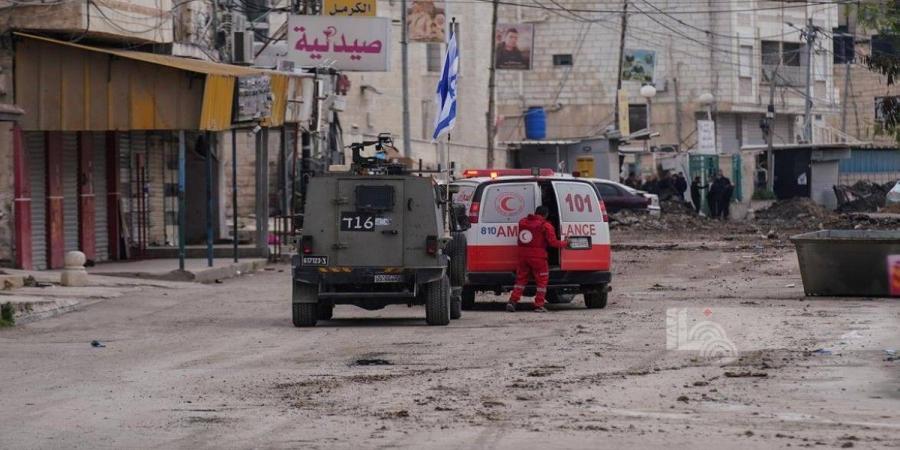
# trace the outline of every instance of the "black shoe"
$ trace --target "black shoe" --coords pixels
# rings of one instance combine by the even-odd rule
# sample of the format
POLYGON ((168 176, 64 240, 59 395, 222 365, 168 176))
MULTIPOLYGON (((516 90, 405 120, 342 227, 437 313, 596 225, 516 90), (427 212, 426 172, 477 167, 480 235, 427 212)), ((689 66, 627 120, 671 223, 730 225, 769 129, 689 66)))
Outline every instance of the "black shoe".
POLYGON ((510 302, 506 304, 506 311, 509 312, 513 313, 516 312, 516 306, 514 303, 510 302))
POLYGON ((541 307, 534 308, 533 312, 541 313, 545 313, 549 311, 544 307, 543 306, 541 307))

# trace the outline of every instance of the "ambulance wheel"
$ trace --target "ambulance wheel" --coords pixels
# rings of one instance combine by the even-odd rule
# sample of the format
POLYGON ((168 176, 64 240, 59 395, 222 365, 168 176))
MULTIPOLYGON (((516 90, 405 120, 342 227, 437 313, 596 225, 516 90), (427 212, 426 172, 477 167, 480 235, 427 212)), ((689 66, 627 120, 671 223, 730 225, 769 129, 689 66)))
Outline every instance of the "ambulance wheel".
POLYGON ((463 288, 461 295, 461 309, 465 311, 469 310, 473 310, 475 306, 475 290, 468 288, 463 288))
POLYGON ((317 312, 318 320, 332 320, 333 316, 334 305, 318 304, 317 312))
POLYGON ((598 286, 584 291, 584 300, 585 304, 588 309, 602 309, 607 306, 608 296, 608 292, 605 286, 598 286))
POLYGON ((292 303, 292 313, 293 323, 295 327, 312 327, 316 324, 318 316, 318 311, 317 304, 309 303, 292 303))
POLYGON ((429 283, 425 287, 426 309, 426 321, 428 325, 446 325, 450 323, 451 305, 450 284, 449 277, 445 276, 439 280, 429 283))
POLYGON ((450 281, 452 286, 464 286, 466 279, 467 255, 467 243, 465 233, 461 232, 456 232, 452 234, 452 239, 449 245, 448 253, 450 257, 450 281))
POLYGON ((461 318, 462 314, 462 307, 461 288, 454 288, 451 297, 451 305, 450 316, 451 320, 456 320, 461 318))

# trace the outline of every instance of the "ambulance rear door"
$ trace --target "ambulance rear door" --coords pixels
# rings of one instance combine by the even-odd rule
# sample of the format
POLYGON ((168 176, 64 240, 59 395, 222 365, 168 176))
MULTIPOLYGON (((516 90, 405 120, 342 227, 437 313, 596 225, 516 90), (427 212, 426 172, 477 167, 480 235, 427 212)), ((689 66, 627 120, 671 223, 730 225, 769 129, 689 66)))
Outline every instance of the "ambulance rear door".
POLYGON ((604 221, 599 199, 595 188, 589 182, 567 181, 552 181, 559 211, 560 225, 560 238, 574 237, 578 248, 567 248, 562 250, 560 256, 560 269, 566 271, 608 271, 610 267, 610 244, 608 223, 604 221))
POLYGON ((539 202, 539 191, 537 182, 529 181, 527 182, 506 182, 492 183, 484 186, 479 198, 474 199, 470 211, 477 210, 477 223, 473 223, 468 233, 468 272, 495 272, 514 271, 517 265, 518 241, 518 222, 532 212, 539 202))

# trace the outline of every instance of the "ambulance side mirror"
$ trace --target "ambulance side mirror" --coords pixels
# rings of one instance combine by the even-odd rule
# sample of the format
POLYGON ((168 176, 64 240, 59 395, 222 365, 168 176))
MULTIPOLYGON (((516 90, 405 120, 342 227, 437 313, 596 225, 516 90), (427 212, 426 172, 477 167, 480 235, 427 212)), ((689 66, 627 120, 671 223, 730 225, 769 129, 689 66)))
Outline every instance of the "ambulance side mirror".
POLYGON ((465 231, 471 228, 471 223, 467 214, 465 206, 461 204, 452 204, 452 215, 453 219, 454 231, 465 231))

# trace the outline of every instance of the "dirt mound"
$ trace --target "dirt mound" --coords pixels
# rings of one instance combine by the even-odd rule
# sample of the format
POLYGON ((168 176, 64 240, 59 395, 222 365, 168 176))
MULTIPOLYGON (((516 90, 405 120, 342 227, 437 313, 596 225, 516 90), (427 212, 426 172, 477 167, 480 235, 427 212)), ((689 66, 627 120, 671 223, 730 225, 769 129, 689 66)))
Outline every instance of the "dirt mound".
POLYGON ((812 219, 827 219, 831 218, 835 215, 823 207, 815 203, 810 198, 792 198, 794 199, 783 200, 775 202, 768 208, 756 213, 757 218, 763 220, 769 220, 792 221, 812 219))
POLYGON ((691 204, 683 201, 671 200, 665 200, 660 202, 660 207, 662 214, 666 215, 670 214, 691 215, 697 215, 691 204))

